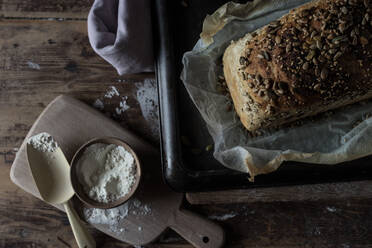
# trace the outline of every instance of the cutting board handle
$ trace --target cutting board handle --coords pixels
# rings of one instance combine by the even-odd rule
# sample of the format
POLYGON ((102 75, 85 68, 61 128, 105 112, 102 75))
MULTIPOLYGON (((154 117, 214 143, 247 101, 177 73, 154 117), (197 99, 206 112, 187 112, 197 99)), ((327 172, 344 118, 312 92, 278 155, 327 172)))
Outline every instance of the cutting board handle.
POLYGON ((178 211, 176 211, 174 215, 169 226, 175 231, 197 248, 215 248, 222 247, 224 243, 225 239, 225 234, 222 228, 218 225, 210 221, 187 210, 181 209, 178 211))

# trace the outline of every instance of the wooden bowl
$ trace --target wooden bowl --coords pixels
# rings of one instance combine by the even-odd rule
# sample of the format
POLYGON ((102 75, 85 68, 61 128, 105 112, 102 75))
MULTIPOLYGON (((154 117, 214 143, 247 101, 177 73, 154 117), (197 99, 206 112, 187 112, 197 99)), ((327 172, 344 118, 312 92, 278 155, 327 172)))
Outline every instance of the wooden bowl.
POLYGON ((88 206, 91 207, 105 209, 113 208, 122 204, 129 200, 136 190, 138 188, 141 177, 141 165, 138 157, 131 147, 123 141, 119 139, 111 137, 105 137, 101 138, 96 138, 89 141, 81 146, 75 154, 71 162, 70 179, 74 190, 79 199, 88 206), (124 147, 127 151, 131 153, 134 158, 136 165, 136 169, 135 182, 131 189, 129 193, 122 197, 117 199, 117 200, 106 203, 96 201, 88 196, 85 192, 83 186, 78 179, 79 163, 77 163, 87 147, 95 143, 112 144, 124 147))

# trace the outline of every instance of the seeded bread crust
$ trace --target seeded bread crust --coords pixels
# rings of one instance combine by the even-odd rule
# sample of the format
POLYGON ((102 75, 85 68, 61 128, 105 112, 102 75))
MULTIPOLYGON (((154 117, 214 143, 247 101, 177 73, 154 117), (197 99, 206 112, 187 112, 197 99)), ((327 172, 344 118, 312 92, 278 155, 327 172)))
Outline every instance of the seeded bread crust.
POLYGON ((288 14, 253 33, 248 34, 228 47, 223 57, 224 73, 225 79, 233 100, 235 108, 244 126, 250 131, 254 131, 260 128, 276 126, 332 109, 336 108, 372 97, 372 0, 317 0, 293 10, 288 14))

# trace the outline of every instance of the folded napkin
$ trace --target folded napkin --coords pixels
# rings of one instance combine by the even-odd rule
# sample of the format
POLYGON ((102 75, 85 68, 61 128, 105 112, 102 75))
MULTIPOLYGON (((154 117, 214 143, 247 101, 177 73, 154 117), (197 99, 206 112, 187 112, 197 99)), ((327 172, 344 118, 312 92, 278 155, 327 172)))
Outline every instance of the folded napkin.
POLYGON ((150 0, 95 0, 88 17, 88 32, 89 40, 95 52, 116 68, 117 72, 121 75, 123 74, 154 71, 153 47, 152 38, 150 0))

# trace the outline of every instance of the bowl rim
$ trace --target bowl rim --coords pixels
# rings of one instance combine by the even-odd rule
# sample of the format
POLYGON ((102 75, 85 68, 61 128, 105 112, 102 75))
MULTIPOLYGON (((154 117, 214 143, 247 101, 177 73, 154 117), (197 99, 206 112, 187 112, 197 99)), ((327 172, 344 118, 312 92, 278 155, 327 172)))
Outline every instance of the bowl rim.
POLYGON ((124 141, 118 138, 114 137, 98 137, 90 140, 81 145, 75 153, 71 161, 70 176, 70 180, 75 193, 80 200, 89 207, 105 209, 113 208, 123 204, 131 198, 136 191, 139 185, 141 178, 141 163, 136 153, 130 145, 124 141), (79 180, 78 175, 78 162, 87 147, 96 143, 111 144, 121 146, 131 153, 135 160, 136 168, 135 182, 128 194, 113 201, 105 203, 96 201, 90 198, 85 192, 82 185, 79 180))

